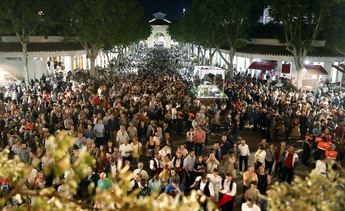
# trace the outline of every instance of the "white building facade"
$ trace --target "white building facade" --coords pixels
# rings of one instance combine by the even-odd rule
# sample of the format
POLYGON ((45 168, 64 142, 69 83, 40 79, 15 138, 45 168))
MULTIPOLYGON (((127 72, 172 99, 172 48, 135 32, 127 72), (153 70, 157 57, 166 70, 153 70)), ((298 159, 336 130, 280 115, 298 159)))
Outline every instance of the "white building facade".
MULTIPOLYGON (((273 39, 252 39, 250 43, 246 47, 237 50, 234 58, 233 63, 236 68, 237 72, 246 72, 254 76, 259 77, 261 73, 268 72, 278 77, 285 77, 290 79, 294 82, 297 74, 294 59, 290 53, 286 49, 286 47, 277 40, 273 39), (268 62, 273 66, 272 70, 265 69, 268 62)), ((343 83, 343 79, 344 71, 342 71, 343 64, 345 60, 344 56, 325 47, 325 41, 318 41, 313 44, 315 48, 309 54, 305 60, 305 68, 302 73, 302 77, 304 85, 309 86, 319 82, 328 80, 332 83, 343 83)), ((216 52, 212 60, 212 65, 214 65, 226 68, 227 65, 218 52, 216 52)), ((229 59, 229 50, 219 50, 228 61, 229 59)), ((206 51, 206 58, 209 59, 209 53, 206 51)), ((193 51, 196 52, 197 48, 193 51)))
MULTIPOLYGON (((43 74, 47 75, 56 72, 66 72, 78 69, 87 69, 90 65, 86 52, 78 42, 65 42, 63 37, 55 37, 48 37, 47 39, 43 37, 30 37, 30 42, 28 46, 28 57, 29 79, 35 79, 40 78, 43 74)), ((11 75, 21 81, 26 76, 25 71, 25 59, 21 49, 21 47, 16 37, 1 37, 0 48, 0 68, 1 76, 11 75)), ((100 67, 104 67, 108 65, 108 60, 105 54, 100 50, 95 62, 96 66, 100 67)), ((116 56, 110 53, 110 60, 116 56)), ((0 81, 5 79, 0 78, 0 81)))

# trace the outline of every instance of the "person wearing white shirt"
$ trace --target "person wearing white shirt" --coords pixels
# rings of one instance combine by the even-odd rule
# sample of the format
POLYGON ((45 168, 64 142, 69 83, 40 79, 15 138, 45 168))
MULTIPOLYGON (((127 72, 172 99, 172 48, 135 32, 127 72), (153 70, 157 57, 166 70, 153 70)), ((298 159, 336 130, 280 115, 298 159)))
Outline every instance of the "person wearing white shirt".
POLYGON ((252 199, 249 198, 245 203, 242 203, 241 207, 241 211, 261 211, 260 207, 254 203, 252 199))
POLYGON ((133 171, 133 175, 135 175, 140 174, 143 180, 144 178, 147 182, 149 180, 149 176, 146 170, 143 169, 144 165, 142 162, 139 162, 138 164, 138 168, 133 171))
POLYGON ((246 144, 245 140, 242 139, 240 145, 238 145, 239 155, 239 171, 242 172, 246 171, 248 167, 248 158, 250 154, 249 146, 246 144), (243 166, 243 161, 244 163, 244 169, 242 168, 243 166))
POLYGON ((151 177, 155 175, 156 174, 160 173, 161 167, 160 159, 160 155, 157 153, 154 158, 149 161, 149 166, 151 173, 151 177))
POLYGON ((220 193, 225 194, 232 197, 232 199, 231 199, 221 206, 222 210, 231 211, 233 210, 234 197, 236 196, 237 190, 237 184, 231 179, 233 178, 231 173, 228 173, 223 183, 223 187, 220 191, 220 193))
POLYGON ((125 162, 125 160, 130 160, 131 156, 131 153, 133 150, 132 146, 128 143, 128 140, 127 140, 122 144, 121 144, 119 148, 119 152, 121 153, 122 158, 125 162))
POLYGON ((257 164, 261 164, 260 166, 265 164, 266 153, 264 145, 260 144, 259 148, 254 155, 254 163, 257 164))
POLYGON ((312 173, 315 174, 326 177, 327 175, 327 167, 326 160, 324 159, 322 160, 317 160, 315 164, 315 169, 312 170, 312 173))
POLYGON ((222 184, 222 178, 219 174, 217 170, 214 170, 212 174, 207 174, 207 178, 210 182, 209 188, 210 190, 210 196, 213 197, 216 202, 218 202, 219 198, 219 191, 221 190, 222 184))

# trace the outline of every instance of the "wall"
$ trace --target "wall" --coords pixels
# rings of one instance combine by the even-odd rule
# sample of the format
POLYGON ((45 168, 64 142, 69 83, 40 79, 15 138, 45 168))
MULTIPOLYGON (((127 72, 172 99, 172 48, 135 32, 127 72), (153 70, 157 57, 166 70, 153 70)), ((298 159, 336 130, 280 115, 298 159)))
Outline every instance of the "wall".
MULTIPOLYGON (((28 58, 29 78, 31 79, 40 78, 44 74, 48 74, 47 63, 47 57, 56 57, 60 56, 64 57, 64 61, 66 69, 66 71, 72 70, 72 60, 73 56, 78 55, 85 55, 85 51, 65 51, 61 52, 30 52, 28 58)), ((16 77, 20 79, 25 78, 26 76, 24 62, 23 54, 20 52, 11 52, 5 53, 1 52, 0 55, 0 66, 2 70, 10 73, 16 77)), ((86 56, 84 56, 85 62, 86 64, 86 56)))

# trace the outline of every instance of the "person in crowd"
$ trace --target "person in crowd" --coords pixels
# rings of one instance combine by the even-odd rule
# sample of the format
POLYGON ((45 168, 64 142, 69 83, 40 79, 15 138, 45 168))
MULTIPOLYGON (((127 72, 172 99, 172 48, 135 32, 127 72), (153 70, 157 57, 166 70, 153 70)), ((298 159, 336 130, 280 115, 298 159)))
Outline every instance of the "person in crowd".
POLYGON ((225 178, 223 182, 222 188, 220 191, 221 194, 223 194, 218 204, 221 209, 225 211, 232 211, 234 206, 235 197, 237 192, 237 186, 236 182, 233 181, 233 177, 232 173, 228 173, 225 178))
POLYGON ((181 180, 180 176, 179 176, 174 168, 171 168, 170 171, 170 176, 168 181, 170 185, 174 180, 178 181, 179 184, 181 184, 181 180))
POLYGON ((207 174, 207 177, 210 182, 210 194, 214 201, 217 202, 219 201, 219 194, 222 187, 222 178, 219 174, 218 170, 217 169, 213 169, 215 170, 211 173, 207 174))
MULTIPOLYGON (((184 170, 185 186, 187 188, 189 188, 193 182, 192 179, 194 176, 193 172, 196 160, 195 153, 194 151, 190 151, 187 157, 185 159, 184 157, 183 166, 184 170)), ((188 190, 190 189, 186 189, 186 192, 190 191, 188 190)))
POLYGON ((238 144, 239 156, 239 169, 240 173, 241 173, 247 170, 248 166, 248 159, 250 155, 250 152, 249 147, 246 143, 244 139, 241 139, 240 142, 239 146, 238 144), (242 168, 243 166, 244 163, 244 168, 242 168))
POLYGON ((274 161, 274 155, 275 151, 274 144, 270 144, 268 148, 266 150, 265 162, 265 166, 266 170, 269 175, 272 173, 274 161))
POLYGON ((262 144, 260 144, 259 147, 259 149, 255 152, 254 157, 254 162, 256 166, 260 166, 265 164, 265 160, 266 156, 265 146, 262 144))
POLYGON ((138 138, 133 136, 132 141, 130 144, 132 148, 132 150, 133 150, 131 155, 133 160, 134 161, 136 162, 134 163, 138 163, 141 155, 142 153, 142 146, 140 142, 138 142, 138 138))
MULTIPOLYGON (((220 147, 221 151, 221 156, 226 155, 224 154, 230 153, 230 152, 232 148, 232 144, 227 140, 227 136, 226 135, 222 135, 220 147)), ((221 157, 217 158, 220 160, 221 160, 221 157)))
POLYGON ((294 175, 294 171, 299 161, 299 159, 298 154, 294 151, 294 147, 293 146, 289 146, 287 151, 284 153, 283 158, 283 169, 281 181, 286 181, 289 183, 291 183, 293 179, 294 175))
POLYGON ((284 154, 286 150, 286 144, 285 142, 281 142, 280 145, 276 146, 275 151, 275 177, 281 178, 282 177, 283 167, 284 154))
POLYGON ((149 180, 149 176, 147 172, 144 168, 144 164, 143 162, 139 162, 137 166, 139 167, 133 171, 133 175, 135 175, 140 174, 142 179, 145 179, 143 180, 147 181, 149 180))
POLYGON ((241 207, 241 211, 261 211, 260 207, 253 202, 253 199, 252 199, 248 197, 249 198, 247 198, 245 203, 242 203, 241 207))
POLYGON ((189 151, 193 149, 194 149, 194 130, 195 129, 191 128, 190 129, 186 134, 186 146, 189 151))
POLYGON ((197 177, 205 174, 207 170, 207 165, 203 157, 201 156, 199 156, 196 161, 194 165, 193 174, 193 179, 195 176, 195 178, 197 177))
MULTIPOLYGON (((257 171, 257 177, 258 179, 257 188, 259 191, 261 195, 265 196, 267 191, 268 186, 271 182, 271 177, 266 172, 265 168, 262 166, 260 166, 257 171)), ((262 211, 267 210, 267 202, 265 199, 261 199, 259 202, 262 211)))
POLYGON ((256 174, 253 166, 250 166, 247 171, 243 173, 243 188, 244 192, 243 190, 244 194, 249 187, 250 189, 250 184, 253 182, 257 183, 258 182, 258 178, 257 174, 256 174))
POLYGON ((146 145, 146 157, 153 157, 156 152, 157 152, 158 148, 156 143, 154 139, 152 138, 154 137, 150 137, 149 140, 146 145))
POLYGON ((204 175, 198 176, 196 177, 195 181, 191 187, 189 188, 198 190, 202 191, 202 192, 205 196, 210 197, 210 181, 208 179, 206 174, 202 174, 204 175))
POLYGON ((175 195, 179 194, 183 195, 184 193, 182 188, 179 184, 178 180, 173 180, 172 183, 167 185, 165 189, 165 193, 169 194, 170 195, 177 196, 175 195))
POLYGON ((160 155, 157 153, 154 158, 152 158, 149 162, 149 168, 151 172, 151 176, 158 174, 158 176, 161 170, 161 166, 160 155))
POLYGON ((148 186, 150 190, 150 192, 153 196, 157 196, 161 193, 162 189, 162 183, 160 179, 158 174, 155 174, 152 178, 150 181, 149 179, 148 186))
POLYGON ((120 125, 120 129, 118 131, 116 135, 116 140, 117 146, 119 146, 124 143, 125 143, 125 141, 129 142, 130 138, 126 130, 125 131, 125 127, 124 125, 120 125))
POLYGON ((103 123, 103 120, 101 119, 97 120, 99 121, 95 120, 97 121, 97 125, 96 123, 94 127, 95 135, 96 137, 95 142, 98 147, 101 145, 105 145, 104 141, 105 133, 105 127, 103 123))
POLYGON ((131 161, 131 154, 133 153, 133 149, 132 145, 128 143, 128 140, 125 140, 124 143, 121 144, 119 148, 119 152, 121 153, 122 159, 124 161, 131 161))
POLYGON ((209 156, 205 162, 206 164, 206 172, 208 173, 212 173, 215 169, 219 169, 218 168, 220 164, 220 163, 216 158, 214 153, 210 153, 209 156))
POLYGON ((129 126, 127 129, 127 133, 129 137, 130 140, 134 140, 132 139, 139 136, 138 135, 137 128, 135 127, 133 122, 131 122, 130 121, 129 126))
POLYGON ((99 179, 97 183, 97 188, 99 188, 101 190, 106 190, 110 188, 112 184, 111 180, 109 179, 111 178, 107 178, 107 176, 105 172, 101 172, 103 173, 100 173, 99 179))
POLYGON ((172 162, 172 168, 174 168, 176 172, 180 177, 180 178, 182 177, 183 169, 183 158, 181 154, 182 153, 176 152, 176 156, 174 156, 171 162, 172 162))
POLYGON ((197 126, 195 131, 194 134, 195 148, 195 152, 196 156, 202 155, 202 151, 204 144, 205 146, 206 138, 206 133, 202 128, 201 126, 197 126))

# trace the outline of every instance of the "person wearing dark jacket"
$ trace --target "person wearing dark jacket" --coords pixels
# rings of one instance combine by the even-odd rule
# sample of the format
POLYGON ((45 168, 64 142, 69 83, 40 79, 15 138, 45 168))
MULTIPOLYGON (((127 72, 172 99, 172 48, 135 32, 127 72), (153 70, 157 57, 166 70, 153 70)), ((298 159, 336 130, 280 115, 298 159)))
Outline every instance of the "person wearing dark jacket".
POLYGON ((193 185, 192 184, 191 189, 200 190, 202 191, 205 196, 210 197, 210 192, 209 185, 210 183, 207 178, 206 174, 201 175, 203 176, 198 176, 195 181, 193 185))

